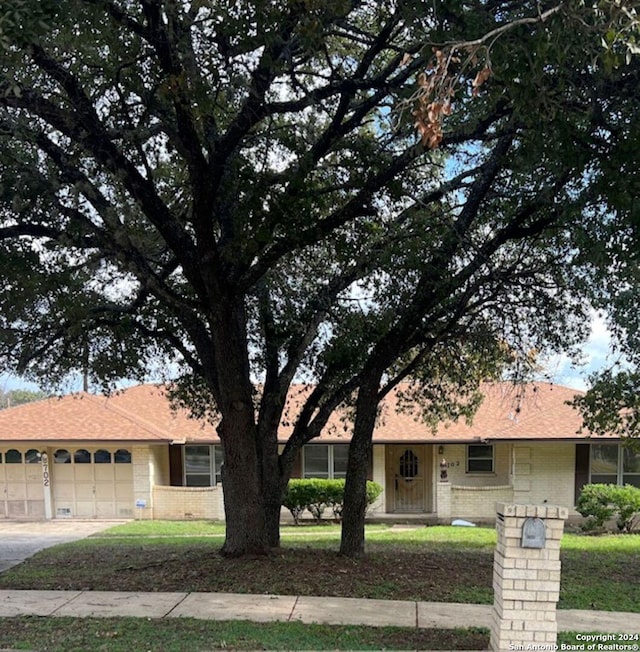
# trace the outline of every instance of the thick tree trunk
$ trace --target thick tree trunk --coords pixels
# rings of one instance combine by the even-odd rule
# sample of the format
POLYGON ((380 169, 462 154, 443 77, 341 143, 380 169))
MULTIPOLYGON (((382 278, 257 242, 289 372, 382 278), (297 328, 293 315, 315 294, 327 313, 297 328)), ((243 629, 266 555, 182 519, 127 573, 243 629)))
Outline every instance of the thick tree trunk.
POLYGON ((350 444, 345 488, 340 553, 350 557, 362 557, 365 552, 365 519, 367 506, 366 493, 367 474, 371 452, 372 437, 377 411, 378 399, 379 375, 374 379, 370 379, 360 387, 356 407, 356 415, 352 439, 350 444))
POLYGON ((279 467, 279 460, 277 442, 277 430, 267 442, 262 442, 261 458, 262 464, 261 486, 265 520, 265 534, 268 547, 277 548, 280 544, 280 516, 283 493, 283 487, 279 467))
POLYGON ((222 471, 222 480, 226 525, 226 538, 221 552, 225 555, 236 557, 248 554, 265 554, 268 548, 266 539, 264 506, 262 498, 255 442, 237 420, 235 423, 221 424, 224 432, 223 441, 225 459, 222 471))
POLYGON ((271 549, 280 547, 280 526, 281 504, 281 500, 271 500, 265 504, 264 508, 265 520, 265 532, 267 544, 271 549))
POLYGON ((246 319, 242 297, 227 297, 213 313, 211 319, 216 371, 214 385, 216 389, 215 395, 222 418, 218 429, 224 450, 224 463, 222 473, 226 527, 226 537, 221 553, 236 557, 248 554, 264 554, 268 551, 262 478, 261 459, 256 421, 253 403, 253 387, 250 379, 246 333, 246 319))
POLYGON ((278 444, 278 432, 282 417, 282 412, 286 397, 286 389, 281 386, 277 379, 277 359, 273 364, 270 383, 268 377, 264 387, 258 425, 259 459, 261 475, 261 486, 265 517, 266 540, 270 548, 277 548, 280 544, 280 515, 283 495, 288 479, 288 474, 283 481, 278 444))

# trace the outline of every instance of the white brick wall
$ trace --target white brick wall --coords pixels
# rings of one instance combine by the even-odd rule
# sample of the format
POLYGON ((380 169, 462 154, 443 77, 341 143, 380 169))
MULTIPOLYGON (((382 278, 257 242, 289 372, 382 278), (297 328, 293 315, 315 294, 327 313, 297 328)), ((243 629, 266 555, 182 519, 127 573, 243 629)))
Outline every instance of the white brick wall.
POLYGON ((173 520, 196 519, 224 520, 223 492, 221 487, 178 487, 157 485, 153 488, 154 518, 159 519, 173 520))
POLYGON ((533 442, 529 443, 515 443, 513 451, 514 471, 514 502, 525 504, 549 504, 558 505, 569 508, 574 515, 575 444, 567 442, 533 442))
POLYGON ((154 469, 153 457, 149 445, 134 445, 131 450, 132 454, 133 480, 134 502, 134 515, 136 519, 144 520, 154 518, 153 508, 152 481, 154 469), (144 507, 136 506, 144 503, 144 507))
POLYGON ((495 518, 495 511, 496 503, 501 502, 510 502, 513 497, 513 488, 508 485, 489 487, 467 487, 451 485, 451 517, 455 518, 474 519, 482 518, 485 519, 491 519, 495 518))
POLYGON ((150 449, 152 458, 151 457, 152 468, 151 466, 152 476, 152 485, 168 485, 170 481, 169 452, 168 446, 164 445, 162 446, 155 446, 150 449))

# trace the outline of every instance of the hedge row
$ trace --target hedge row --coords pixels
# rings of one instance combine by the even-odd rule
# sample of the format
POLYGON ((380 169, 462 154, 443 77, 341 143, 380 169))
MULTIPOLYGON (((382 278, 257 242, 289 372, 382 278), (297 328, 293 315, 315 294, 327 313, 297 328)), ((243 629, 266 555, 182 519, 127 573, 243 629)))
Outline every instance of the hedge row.
MULTIPOLYGON (((317 521, 321 520, 326 509, 331 508, 334 518, 341 519, 343 507, 345 480, 310 479, 293 479, 289 481, 286 494, 282 504, 290 511, 296 524, 305 510, 309 511, 317 521)), ((368 480, 366 489, 367 501, 368 506, 372 504, 382 492, 382 486, 368 480)))
POLYGON ((577 506, 577 511, 586 518, 585 529, 590 530, 602 528, 605 522, 615 517, 618 529, 625 532, 629 532, 633 530, 640 519, 640 488, 631 485, 621 486, 610 484, 588 484, 582 489, 577 506))

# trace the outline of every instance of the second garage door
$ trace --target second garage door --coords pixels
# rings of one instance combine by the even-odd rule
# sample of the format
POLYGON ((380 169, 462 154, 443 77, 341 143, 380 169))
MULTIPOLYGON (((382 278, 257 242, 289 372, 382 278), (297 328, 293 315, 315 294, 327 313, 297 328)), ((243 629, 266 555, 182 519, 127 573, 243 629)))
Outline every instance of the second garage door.
POLYGON ((125 518, 133 516, 133 475, 130 450, 123 448, 101 449, 89 449, 83 448, 71 449, 62 448, 52 451, 53 517, 58 518, 125 518))

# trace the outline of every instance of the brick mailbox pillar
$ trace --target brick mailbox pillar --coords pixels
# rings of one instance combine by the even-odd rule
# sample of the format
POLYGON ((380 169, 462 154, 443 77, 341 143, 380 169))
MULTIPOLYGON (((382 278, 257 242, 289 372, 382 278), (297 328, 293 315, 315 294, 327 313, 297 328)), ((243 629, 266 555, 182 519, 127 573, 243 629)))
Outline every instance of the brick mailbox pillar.
POLYGON ((557 639, 556 604, 559 598, 560 578, 560 542, 568 512, 567 508, 544 505, 540 506, 497 503, 497 543, 494 559, 494 573, 493 577, 494 601, 491 628, 490 649, 496 652, 529 649, 526 645, 539 645, 541 649, 552 649, 557 639))

